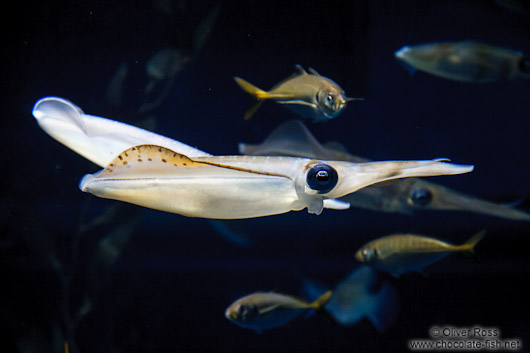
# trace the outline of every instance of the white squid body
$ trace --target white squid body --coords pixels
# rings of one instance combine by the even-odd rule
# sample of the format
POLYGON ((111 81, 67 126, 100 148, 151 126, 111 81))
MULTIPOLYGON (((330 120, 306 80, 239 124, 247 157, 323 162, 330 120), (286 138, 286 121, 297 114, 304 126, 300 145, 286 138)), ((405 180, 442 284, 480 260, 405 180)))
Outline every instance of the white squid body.
POLYGON ((356 163, 340 161, 324 161, 292 157, 214 156, 171 139, 132 126, 107 119, 84 114, 78 107, 61 98, 47 97, 38 101, 33 110, 33 114, 42 128, 58 141, 105 169, 97 173, 85 176, 80 183, 81 190, 100 197, 123 201, 155 209, 193 217, 221 219, 240 219, 279 214, 307 208, 310 213, 320 214, 323 208, 346 209, 350 204, 335 199, 375 183, 398 178, 458 174, 473 171, 473 166, 449 164, 441 160, 356 163))

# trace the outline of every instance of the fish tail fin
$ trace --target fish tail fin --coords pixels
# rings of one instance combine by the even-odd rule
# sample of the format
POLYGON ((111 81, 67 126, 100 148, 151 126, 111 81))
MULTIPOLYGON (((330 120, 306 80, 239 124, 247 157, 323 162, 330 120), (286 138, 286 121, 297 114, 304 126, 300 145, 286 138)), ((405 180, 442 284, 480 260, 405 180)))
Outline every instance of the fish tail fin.
POLYGON ((330 300, 333 293, 334 292, 330 290, 328 291, 327 291, 312 303, 310 305, 311 308, 317 311, 318 311, 322 310, 329 301, 330 300))
POLYGON ((268 98, 268 92, 265 91, 253 85, 245 80, 238 77, 233 77, 236 82, 244 91, 258 99, 264 99, 268 98))
POLYGON ((379 333, 385 331, 394 324, 399 313, 399 300, 397 292, 390 284, 385 282, 381 290, 377 294, 373 294, 373 296, 366 307, 366 316, 379 333))
POLYGON ((263 90, 238 77, 233 77, 236 82, 242 89, 253 97, 253 101, 251 103, 249 107, 246 111, 244 116, 245 120, 249 120, 254 114, 261 105, 263 103, 263 99, 267 99, 269 96, 268 92, 263 90))
POLYGON ((460 249, 463 251, 468 252, 472 254, 474 253, 474 249, 475 247, 480 241, 484 236, 486 234, 486 230, 482 230, 474 235, 470 239, 460 246, 460 249))
POLYGON ((244 118, 245 120, 246 121, 250 119, 262 104, 263 102, 263 100, 258 98, 254 98, 245 112, 244 118))

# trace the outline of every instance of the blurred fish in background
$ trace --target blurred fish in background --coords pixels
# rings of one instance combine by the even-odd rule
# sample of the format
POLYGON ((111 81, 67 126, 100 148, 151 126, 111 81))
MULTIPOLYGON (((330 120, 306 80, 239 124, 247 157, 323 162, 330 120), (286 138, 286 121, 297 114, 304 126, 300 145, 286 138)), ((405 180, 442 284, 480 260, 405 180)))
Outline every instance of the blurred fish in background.
MULTIPOLYGON (((16 347, 21 352, 39 351, 70 352, 74 353, 88 349, 80 346, 77 337, 87 317, 101 309, 100 303, 109 295, 106 291, 111 284, 113 268, 120 258, 134 232, 142 210, 127 204, 114 204, 95 214, 89 210, 91 201, 87 199, 81 206, 78 220, 66 246, 68 252, 64 253, 65 244, 55 244, 45 222, 39 217, 40 211, 34 209, 32 219, 24 221, 27 235, 22 238, 26 247, 31 250, 40 261, 51 266, 57 279, 60 301, 57 305, 57 317, 47 318, 53 331, 51 335, 27 319, 15 319, 26 326, 14 333, 16 347)), ((203 19, 193 31, 190 47, 168 47, 160 49, 148 60, 145 69, 147 83, 141 88, 128 81, 132 71, 127 61, 123 61, 109 80, 101 101, 114 108, 126 110, 132 118, 140 119, 138 124, 155 130, 156 120, 154 112, 164 101, 178 73, 199 54, 215 23, 220 10, 220 2, 207 11, 203 19), (133 108, 129 107, 130 93, 142 91, 141 105, 133 108)), ((130 135, 118 126, 104 132, 84 120, 82 111, 68 102, 59 101, 51 98, 42 112, 61 118, 55 120, 44 114, 39 121, 42 127, 61 130, 59 140, 66 136, 94 157, 103 148, 103 154, 114 148, 122 151, 122 143, 126 144, 135 138, 136 130, 130 135), (116 143, 106 143, 121 135, 126 142, 120 140, 116 143)), ((185 9, 166 2, 167 16, 185 16, 185 9)), ((99 346, 112 345, 109 341, 115 327, 108 324, 105 337, 99 342, 99 346)), ((128 306, 134 297, 124 297, 122 304, 128 306)), ((5 315, 15 315, 14 309, 6 308, 5 315)), ((99 157, 89 158, 91 162, 99 164, 99 157)), ((176 34, 185 38, 191 37, 186 33, 176 34)), ((108 313, 107 318, 111 322, 113 314, 108 313)), ((28 209, 30 205, 26 203, 24 207, 28 209)))
MULTIPOLYGON (((196 26, 191 28, 184 26, 184 20, 187 16, 186 7, 176 2, 157 1, 157 8, 174 19, 173 22, 176 27, 171 34, 165 33, 169 36, 168 45, 155 51, 153 55, 147 60, 145 71, 147 82, 143 89, 143 99, 135 114, 146 115, 158 108, 165 100, 177 76, 189 63, 193 62, 195 58, 200 52, 214 28, 221 9, 221 2, 216 4, 206 11, 204 17, 196 26)), ((129 73, 129 65, 123 61, 116 71, 106 91, 105 102, 118 107, 123 104, 124 95, 127 90, 127 77, 129 73)))
POLYGON ((410 68, 412 73, 417 69, 436 76, 457 81, 473 83, 480 83, 495 82, 530 78, 530 57, 518 51, 475 41, 463 41, 459 42, 449 42, 431 43, 408 46, 402 48, 395 52, 395 57, 410 68))
MULTIPOLYGON (((363 265, 356 268, 347 276, 336 284, 329 302, 326 304, 325 309, 336 322, 344 326, 352 326, 358 323, 364 318, 368 319, 378 332, 385 332, 395 321, 399 312, 399 297, 395 288, 374 269, 368 266, 363 265)), ((310 298, 314 298, 318 297, 328 290, 326 285, 314 280, 306 278, 302 278, 302 282, 304 291, 310 298)))
POLYGON ((422 273, 424 268, 438 261, 452 253, 461 252, 474 253, 475 247, 485 234, 485 231, 481 231, 464 243, 460 245, 455 245, 430 237, 411 234, 395 234, 379 238, 368 243, 363 246, 356 252, 355 256, 357 260, 368 265, 373 266, 377 269, 391 273, 394 277, 398 277, 404 273, 416 271, 422 273))

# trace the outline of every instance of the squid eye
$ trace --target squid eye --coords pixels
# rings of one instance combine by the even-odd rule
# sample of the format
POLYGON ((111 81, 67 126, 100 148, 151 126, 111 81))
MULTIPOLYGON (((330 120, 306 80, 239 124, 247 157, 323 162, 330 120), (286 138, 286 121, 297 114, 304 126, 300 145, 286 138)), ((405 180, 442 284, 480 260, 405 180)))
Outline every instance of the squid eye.
POLYGON ((429 204, 431 202, 432 198, 432 194, 428 189, 424 189, 420 188, 419 189, 415 189, 411 191, 410 199, 415 206, 425 206, 429 204))
POLYGON ((316 190, 320 193, 324 193, 328 192, 334 188, 338 181, 338 175, 336 171, 330 166, 326 164, 322 163, 318 163, 312 167, 309 171, 307 175, 307 184, 311 189, 316 190))

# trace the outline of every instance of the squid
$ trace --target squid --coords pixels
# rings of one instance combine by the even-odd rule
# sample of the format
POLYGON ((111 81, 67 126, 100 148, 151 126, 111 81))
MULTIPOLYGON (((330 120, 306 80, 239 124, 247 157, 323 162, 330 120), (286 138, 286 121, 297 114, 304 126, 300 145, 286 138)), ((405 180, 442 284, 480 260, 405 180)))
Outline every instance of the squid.
MULTIPOLYGON (((380 212, 395 213, 413 215, 422 210, 443 211, 463 211, 520 221, 530 221, 530 214, 509 205, 501 204, 478 198, 423 179, 413 178, 407 178, 377 184, 363 189, 358 192, 344 196, 341 201, 348 202, 351 206, 380 212)), ((279 125, 260 145, 254 145, 243 143, 239 143, 239 152, 248 155, 277 155, 324 159, 340 160, 354 162, 368 162, 368 159, 351 154, 339 143, 334 141, 322 144, 315 138, 304 124, 298 120, 292 120, 279 125)))
POLYGON ((139 128, 108 119, 84 114, 82 110, 67 100, 56 97, 45 97, 35 104, 33 114, 41 128, 54 138, 79 154, 105 168, 97 173, 85 175, 79 185, 81 190, 102 198, 117 200, 190 217, 217 219, 241 219, 274 215, 306 209, 313 214, 320 214, 324 208, 343 210, 349 208, 349 203, 338 199, 372 184, 393 179, 413 177, 462 174, 473 170, 473 166, 448 163, 448 159, 439 159, 416 161, 353 162, 282 156, 214 156, 182 143, 139 128))

